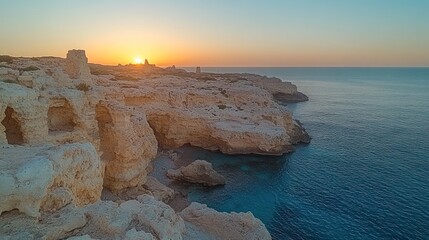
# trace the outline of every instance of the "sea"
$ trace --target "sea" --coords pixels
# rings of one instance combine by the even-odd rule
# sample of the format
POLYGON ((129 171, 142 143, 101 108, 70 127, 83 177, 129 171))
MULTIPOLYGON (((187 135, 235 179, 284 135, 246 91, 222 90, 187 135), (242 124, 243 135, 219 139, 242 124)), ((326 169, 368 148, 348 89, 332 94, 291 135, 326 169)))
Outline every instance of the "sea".
POLYGON ((228 180, 224 187, 210 188, 192 185, 188 194, 188 200, 203 203, 219 211, 251 212, 264 223, 274 239, 429 239, 429 68, 202 68, 202 71, 221 73, 253 73, 281 78, 297 85, 299 90, 309 97, 309 101, 286 105, 295 118, 300 120, 312 138, 311 144, 297 145, 294 152, 280 157, 237 155, 231 156, 199 149, 189 150, 188 159, 205 159, 212 163, 215 169, 228 180))

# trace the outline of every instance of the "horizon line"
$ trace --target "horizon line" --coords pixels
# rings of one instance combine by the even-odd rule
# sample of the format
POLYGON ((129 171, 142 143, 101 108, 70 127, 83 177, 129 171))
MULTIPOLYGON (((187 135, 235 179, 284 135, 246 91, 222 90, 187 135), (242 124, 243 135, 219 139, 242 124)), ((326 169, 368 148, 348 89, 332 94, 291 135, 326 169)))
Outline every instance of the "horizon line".
MULTIPOLYGON (((198 67, 205 68, 429 68, 429 64, 428 66, 415 66, 399 65, 395 66, 385 65, 376 66, 370 65, 318 65, 281 65, 283 66, 275 65, 272 66, 268 65, 228 65, 224 66, 218 65, 209 65, 205 66, 199 65, 188 66, 190 65, 185 66, 175 65, 176 68, 194 68, 198 67)), ((159 67, 170 67, 173 65, 168 65, 170 66, 156 66, 159 67)))
MULTIPOLYGON (((163 68, 170 67, 174 65, 177 68, 194 68, 198 67, 205 68, 429 68, 429 65, 374 65, 315 65, 196 65, 179 65, 175 64, 169 65, 157 65, 155 66, 163 68)), ((42 57, 50 58, 48 57, 57 58, 65 58, 62 56, 55 56, 51 55, 45 56, 14 56, 6 54, 0 54, 1 55, 5 55, 18 58, 44 58, 42 57)), ((109 63, 104 63, 106 64, 93 62, 88 61, 88 64, 96 64, 108 66, 115 66, 122 65, 135 64, 133 63, 119 63, 115 64, 109 63)))

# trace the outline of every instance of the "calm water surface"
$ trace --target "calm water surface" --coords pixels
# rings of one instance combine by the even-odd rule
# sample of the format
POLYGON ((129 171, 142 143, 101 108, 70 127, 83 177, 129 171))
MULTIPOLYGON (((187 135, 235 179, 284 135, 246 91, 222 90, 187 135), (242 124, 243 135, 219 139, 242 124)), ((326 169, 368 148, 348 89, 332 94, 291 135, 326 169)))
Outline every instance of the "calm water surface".
POLYGON ((202 71, 219 72, 248 72, 278 77, 295 83, 301 91, 309 96, 310 101, 288 106, 296 118, 300 120, 313 138, 311 144, 298 146, 295 152, 281 157, 227 156, 202 150, 189 153, 191 159, 201 158, 209 160, 219 172, 227 177, 227 186, 213 189, 193 186, 189 195, 189 200, 205 203, 220 211, 250 211, 264 222, 274 239, 429 239, 429 69, 414 68, 207 68, 202 71))

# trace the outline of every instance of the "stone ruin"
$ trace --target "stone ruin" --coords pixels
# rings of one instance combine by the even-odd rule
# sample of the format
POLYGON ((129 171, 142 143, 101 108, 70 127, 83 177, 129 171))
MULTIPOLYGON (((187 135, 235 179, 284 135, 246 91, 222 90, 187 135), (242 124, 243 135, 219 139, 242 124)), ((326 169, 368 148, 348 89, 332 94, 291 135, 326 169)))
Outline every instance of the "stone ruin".
POLYGON ((65 69, 66 73, 70 76, 71 79, 87 79, 91 77, 90 70, 88 64, 88 60, 85 54, 85 50, 69 50, 67 54, 66 61, 65 69))

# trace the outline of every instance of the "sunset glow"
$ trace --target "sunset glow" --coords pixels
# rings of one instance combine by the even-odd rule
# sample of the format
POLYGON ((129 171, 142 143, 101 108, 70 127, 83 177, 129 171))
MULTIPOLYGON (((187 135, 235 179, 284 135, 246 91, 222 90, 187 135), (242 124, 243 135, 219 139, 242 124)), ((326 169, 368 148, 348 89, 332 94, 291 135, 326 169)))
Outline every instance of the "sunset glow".
POLYGON ((139 57, 135 57, 137 58, 134 58, 134 63, 137 64, 142 64, 143 62, 142 58, 139 57))
POLYGON ((0 21, 2 25, 2 36, 0 40, 0 52, 15 56, 33 56, 48 55, 64 57, 64 52, 70 49, 85 49, 90 62, 115 65, 119 63, 124 64, 135 63, 136 53, 142 53, 152 63, 162 66, 178 65, 183 66, 381 66, 429 66, 429 28, 428 1, 369 1, 294 1, 252 2, 240 0, 199 1, 185 0, 177 5, 172 1, 130 1, 125 4, 117 1, 55 1, 41 0, 35 5, 22 0, 4 2, 0 11, 0 21), (104 11, 99 11, 101 4, 104 11), (80 12, 77 18, 75 12, 80 12))

